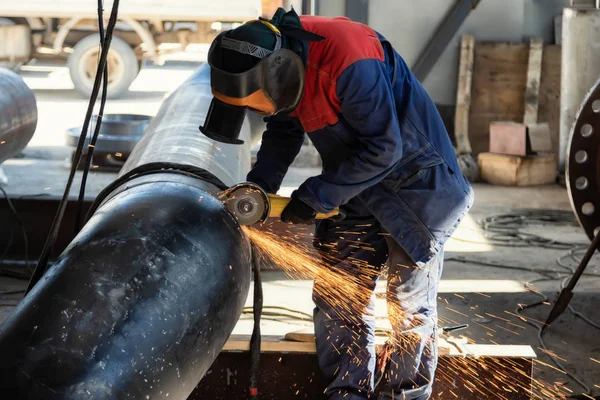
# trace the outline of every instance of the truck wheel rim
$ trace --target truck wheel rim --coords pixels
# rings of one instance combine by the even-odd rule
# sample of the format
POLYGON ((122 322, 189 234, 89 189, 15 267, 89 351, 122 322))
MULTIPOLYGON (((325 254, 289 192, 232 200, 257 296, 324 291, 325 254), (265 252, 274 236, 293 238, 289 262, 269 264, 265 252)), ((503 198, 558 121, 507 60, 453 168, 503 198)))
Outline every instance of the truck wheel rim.
MULTIPOLYGON (((90 88, 93 87, 99 59, 100 53, 98 49, 89 49, 83 56, 79 66, 79 75, 84 78, 85 81, 90 88)), ((108 86, 109 90, 120 83, 124 76, 125 67, 123 59, 117 52, 110 50, 107 58, 108 74, 108 86)))

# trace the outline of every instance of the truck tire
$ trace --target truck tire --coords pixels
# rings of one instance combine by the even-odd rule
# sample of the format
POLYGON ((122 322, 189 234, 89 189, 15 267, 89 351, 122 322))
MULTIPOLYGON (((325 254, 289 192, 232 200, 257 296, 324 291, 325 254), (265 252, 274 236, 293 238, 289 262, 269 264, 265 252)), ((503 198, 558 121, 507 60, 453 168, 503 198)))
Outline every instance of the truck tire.
MULTIPOLYGON (((114 99, 118 98, 126 92, 139 73, 139 63, 132 48, 123 40, 117 37, 113 37, 111 43, 110 49, 107 60, 109 80, 107 98, 114 99)), ((82 96, 86 98, 90 97, 92 91, 100 53, 99 42, 100 38, 99 35, 90 35, 81 40, 74 46, 73 50, 68 59, 68 66, 71 78, 76 91, 82 96)))

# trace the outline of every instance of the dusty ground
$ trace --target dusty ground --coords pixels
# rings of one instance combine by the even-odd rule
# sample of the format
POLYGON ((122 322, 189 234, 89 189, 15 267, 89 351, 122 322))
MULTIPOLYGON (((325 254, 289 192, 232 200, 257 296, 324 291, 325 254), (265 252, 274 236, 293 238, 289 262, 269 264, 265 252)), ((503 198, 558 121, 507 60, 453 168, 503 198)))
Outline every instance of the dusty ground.
MULTIPOLYGON (((539 300, 539 296, 526 288, 524 284, 539 280, 540 274, 522 269, 530 268, 561 270, 555 260, 567 251, 528 247, 512 247, 493 245, 478 224, 482 218, 520 208, 571 210, 566 190, 554 185, 538 188, 507 189, 478 184, 476 188, 476 202, 474 208, 447 246, 446 261, 439 299, 441 325, 468 323, 471 327, 462 333, 478 343, 529 344, 534 348, 541 362, 549 363, 549 357, 540 350, 536 330, 512 315, 519 304, 528 304, 539 300), (501 267, 486 266, 494 263, 505 265, 501 267), (460 256, 464 261, 455 261, 460 256)), ((10 181, 5 188, 11 196, 32 195, 60 195, 69 169, 69 149, 63 146, 65 129, 82 124, 87 102, 73 93, 65 67, 46 64, 30 66, 20 74, 37 93, 39 110, 39 128, 23 158, 9 160, 4 167, 10 181)), ((600 394, 600 362, 600 332, 567 312, 545 335, 547 347, 566 360, 568 370, 576 374, 600 394)), ((151 67, 144 69, 125 98, 108 102, 107 112, 155 114, 166 94, 175 88, 193 72, 198 64, 174 61, 161 68, 151 67)), ((282 272, 264 273, 265 306, 281 306, 311 314, 312 310, 310 292, 313 284, 307 280, 290 280, 282 272)), ((600 279, 585 277, 578 286, 573 306, 594 321, 600 323, 597 307, 600 301, 600 279)), ((588 242, 578 226, 565 225, 557 227, 531 226, 526 231, 575 244, 588 242)), ((264 320, 263 334, 282 335, 291 331, 312 326, 310 322, 280 317, 278 321, 264 320)), ((536 365, 536 378, 565 384, 577 394, 583 390, 565 375, 541 364, 536 365)), ((319 170, 291 169, 282 192, 286 195, 305 178, 319 170)), ((114 174, 93 172, 87 193, 92 197, 114 179, 114 174)), ((0 322, 10 313, 20 294, 0 296, 0 322)), ((544 292, 553 300, 558 292, 560 281, 534 282, 535 289, 544 292)), ((545 304, 524 313, 535 320, 545 320, 551 306, 545 304)), ((1 278, 0 291, 22 290, 23 282, 1 278)), ((244 315, 235 333, 249 333, 251 329, 250 315, 244 315)), ((379 295, 378 314, 381 327, 387 327, 385 303, 379 295)), ((599 261, 587 268, 590 273, 600 274, 599 261)), ((385 284, 382 280, 377 293, 384 293, 385 284)), ((568 265, 575 266, 572 258, 568 265)))

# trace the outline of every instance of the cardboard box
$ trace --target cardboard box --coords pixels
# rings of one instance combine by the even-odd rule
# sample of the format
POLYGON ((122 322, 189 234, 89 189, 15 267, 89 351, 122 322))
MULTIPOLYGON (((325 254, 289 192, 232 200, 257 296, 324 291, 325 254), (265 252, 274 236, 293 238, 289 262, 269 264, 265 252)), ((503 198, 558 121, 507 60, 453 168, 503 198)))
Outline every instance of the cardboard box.
POLYGON ((490 152, 492 153, 519 156, 525 156, 539 153, 552 151, 552 142, 549 125, 547 123, 537 124, 527 124, 512 122, 493 122, 490 126, 490 152))

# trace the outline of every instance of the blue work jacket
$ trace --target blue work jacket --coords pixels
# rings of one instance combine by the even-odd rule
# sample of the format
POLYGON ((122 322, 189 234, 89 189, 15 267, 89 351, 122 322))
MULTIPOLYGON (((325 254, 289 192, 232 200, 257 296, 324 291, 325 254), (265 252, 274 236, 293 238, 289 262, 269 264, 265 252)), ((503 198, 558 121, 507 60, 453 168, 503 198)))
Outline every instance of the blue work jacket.
POLYGON ((299 198, 319 212, 327 213, 340 205, 350 219, 374 216, 391 235, 417 263, 425 263, 442 250, 444 244, 473 203, 473 190, 459 167, 453 146, 435 104, 401 57, 383 36, 367 26, 342 18, 302 16, 303 29, 325 36, 325 41, 304 43, 305 83, 302 101, 292 114, 269 117, 256 162, 248 176, 249 181, 257 183, 270 193, 276 193, 289 167, 301 149, 306 132, 321 156, 323 163, 323 173, 308 180, 298 188, 299 198))

